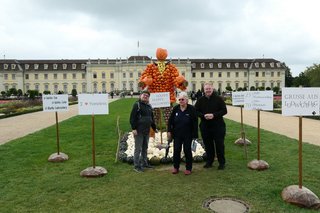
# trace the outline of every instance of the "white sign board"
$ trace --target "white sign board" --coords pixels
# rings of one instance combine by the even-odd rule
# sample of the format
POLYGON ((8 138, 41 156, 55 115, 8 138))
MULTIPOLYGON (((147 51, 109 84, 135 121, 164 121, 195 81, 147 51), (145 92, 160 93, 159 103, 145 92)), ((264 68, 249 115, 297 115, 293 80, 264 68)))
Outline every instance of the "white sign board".
POLYGON ((244 97, 246 93, 246 91, 241 91, 239 92, 232 92, 232 105, 235 106, 240 105, 244 105, 244 97))
POLYGON ((150 96, 149 101, 150 105, 154 108, 169 107, 170 107, 170 93, 168 92, 163 92, 159 93, 151 93, 150 96))
POLYGON ((319 116, 320 112, 320 104, 319 106, 320 98, 320 88, 282 88, 282 115, 287 116, 310 116, 314 115, 319 116))
POLYGON ((273 109, 273 91, 248 91, 245 93, 244 100, 244 109, 247 110, 261 110, 272 111, 273 109))
POLYGON ((108 103, 108 94, 79 94, 78 97, 78 103, 79 115, 90 115, 95 114, 93 115, 104 114, 109 114, 108 103))
POLYGON ((58 95, 44 95, 42 96, 43 106, 43 111, 48 112, 69 111, 68 110, 68 95, 66 94, 62 94, 58 95))

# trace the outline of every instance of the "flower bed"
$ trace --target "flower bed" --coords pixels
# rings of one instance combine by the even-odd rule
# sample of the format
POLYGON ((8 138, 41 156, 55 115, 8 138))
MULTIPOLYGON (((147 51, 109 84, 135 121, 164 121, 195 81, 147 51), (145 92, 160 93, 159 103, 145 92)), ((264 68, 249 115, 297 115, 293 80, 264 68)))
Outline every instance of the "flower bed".
MULTIPOLYGON (((154 138, 150 137, 149 141, 148 152, 147 156, 150 164, 155 165, 171 163, 173 155, 173 143, 171 143, 168 151, 168 155, 166 157, 166 148, 168 145, 167 134, 162 132, 162 144, 161 142, 160 133, 156 133, 154 138)), ((134 147, 134 138, 132 132, 126 133, 123 137, 120 142, 119 149, 119 159, 124 162, 131 164, 133 163, 134 147)), ((205 160, 206 156, 203 143, 199 138, 195 143, 197 144, 195 151, 192 151, 193 157, 194 162, 200 162, 205 160)), ((182 149, 181 156, 183 162, 185 160, 183 151, 182 149)))

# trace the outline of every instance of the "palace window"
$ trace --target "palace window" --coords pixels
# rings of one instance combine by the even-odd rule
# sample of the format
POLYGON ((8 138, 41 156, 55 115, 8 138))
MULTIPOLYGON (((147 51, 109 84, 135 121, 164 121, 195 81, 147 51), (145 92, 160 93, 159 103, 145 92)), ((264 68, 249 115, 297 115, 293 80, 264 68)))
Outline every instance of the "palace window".
POLYGON ((76 69, 77 65, 78 64, 72 64, 72 69, 76 69))
POLYGON ((205 68, 205 64, 203 63, 201 63, 200 66, 201 68, 205 68))
POLYGON ((34 68, 36 71, 39 67, 39 64, 34 64, 34 68))
POLYGON ((11 64, 11 68, 13 71, 16 67, 16 64, 11 64))

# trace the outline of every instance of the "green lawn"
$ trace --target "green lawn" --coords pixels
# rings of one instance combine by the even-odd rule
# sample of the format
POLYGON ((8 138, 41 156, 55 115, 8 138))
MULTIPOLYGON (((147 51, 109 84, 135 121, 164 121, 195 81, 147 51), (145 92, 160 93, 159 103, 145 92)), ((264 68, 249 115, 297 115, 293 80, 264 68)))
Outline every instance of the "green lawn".
MULTIPOLYGON (((91 116, 76 116, 60 124, 60 139, 61 151, 69 155, 69 160, 62 163, 51 163, 47 161, 48 156, 56 151, 56 134, 54 126, 0 146, 0 212, 149 212, 209 212, 201 206, 208 197, 231 197, 243 200, 250 205, 251 212, 314 212, 310 210, 302 209, 284 202, 281 197, 281 192, 286 186, 298 184, 298 141, 266 131, 261 130, 261 158, 270 164, 270 169, 265 171, 251 171, 246 167, 247 163, 257 157, 256 149, 257 129, 245 125, 247 136, 253 143, 248 149, 248 160, 245 159, 243 148, 235 145, 234 141, 240 136, 240 124, 227 119, 226 155, 227 165, 224 171, 217 171, 217 163, 212 169, 206 170, 202 168, 203 163, 195 163, 192 175, 186 176, 182 173, 175 175, 170 174, 171 166, 166 165, 158 166, 153 170, 149 170, 144 173, 134 173, 132 165, 119 162, 115 164, 115 156, 118 138, 116 128, 116 118, 120 115, 120 125, 123 132, 129 131, 128 119, 132 104, 136 99, 128 99, 117 100, 109 105, 110 115, 99 115, 95 117, 96 165, 108 169, 108 174, 101 178, 83 178, 78 174, 84 169, 92 165, 91 144, 91 116)), ((316 194, 320 196, 320 160, 319 155, 320 147, 304 143, 303 150, 303 185, 311 190, 316 194)))

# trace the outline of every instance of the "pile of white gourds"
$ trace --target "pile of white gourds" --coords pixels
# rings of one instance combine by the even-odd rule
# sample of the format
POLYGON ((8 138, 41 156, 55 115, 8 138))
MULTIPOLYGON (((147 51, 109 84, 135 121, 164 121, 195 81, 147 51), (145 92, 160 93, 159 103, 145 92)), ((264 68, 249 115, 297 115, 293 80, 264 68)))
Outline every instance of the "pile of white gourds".
MULTIPOLYGON (((149 139, 148 152, 147 156, 149 160, 154 157, 161 159, 165 157, 166 149, 166 147, 168 143, 167 137, 167 133, 163 131, 162 136, 162 143, 161 140, 160 133, 155 133, 155 137, 150 137, 149 139)), ((128 135, 127 144, 127 149, 125 152, 128 158, 134 155, 134 138, 132 133, 131 131, 128 135)), ((205 151, 201 145, 197 142, 196 150, 193 152, 193 156, 202 156, 205 152, 205 151)), ((169 149, 168 156, 166 156, 170 158, 173 157, 173 143, 170 143, 170 147, 169 149)), ((181 153, 181 158, 185 157, 184 156, 183 149, 181 153)))

